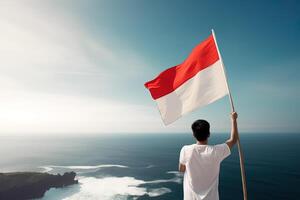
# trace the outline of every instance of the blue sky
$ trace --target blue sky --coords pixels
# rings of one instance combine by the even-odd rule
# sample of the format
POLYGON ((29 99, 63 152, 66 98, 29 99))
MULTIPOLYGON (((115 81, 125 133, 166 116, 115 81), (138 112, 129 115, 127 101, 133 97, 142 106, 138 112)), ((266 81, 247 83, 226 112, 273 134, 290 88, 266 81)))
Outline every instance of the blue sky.
POLYGON ((153 132, 187 132, 192 122, 198 118, 204 118, 211 122, 213 132, 229 132, 229 118, 230 106, 227 97, 185 116, 166 128, 160 118, 158 111, 147 90, 143 87, 143 83, 155 77, 159 72, 182 62, 193 47, 210 34, 210 30, 214 28, 225 64, 236 109, 239 114, 239 126, 241 132, 299 132, 300 104, 300 56, 300 4, 296 1, 251 1, 247 2, 233 1, 163 1, 130 0, 92 1, 25 1, 13 1, 1 2, 0 19, 1 48, 0 70, 1 110, 0 119, 4 124, 1 128, 2 133, 68 133, 153 132))

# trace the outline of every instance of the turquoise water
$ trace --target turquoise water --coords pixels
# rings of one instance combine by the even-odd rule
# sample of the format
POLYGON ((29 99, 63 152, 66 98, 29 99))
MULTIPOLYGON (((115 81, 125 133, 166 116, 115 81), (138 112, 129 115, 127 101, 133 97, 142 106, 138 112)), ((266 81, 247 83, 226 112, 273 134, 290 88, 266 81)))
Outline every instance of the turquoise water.
MULTIPOLYGON (((66 171, 76 171, 80 184, 61 189, 52 189, 48 191, 43 199, 99 199, 103 200, 118 199, 168 199, 177 200, 182 199, 182 177, 177 171, 179 151, 183 145, 195 142, 191 135, 187 134, 119 134, 68 136, 61 135, 51 136, 0 136, 0 168, 1 172, 10 171, 47 171, 51 173, 62 173, 66 171)), ((300 193, 299 187, 300 183, 300 134, 259 134, 241 133, 241 141, 245 157, 245 162, 249 199, 263 200, 276 199, 299 199, 300 193)), ((242 199, 242 191, 238 156, 236 147, 231 156, 224 161, 221 167, 220 182, 220 199, 242 199)), ((224 142, 228 136, 227 134, 212 134, 210 143, 215 144, 224 142)))

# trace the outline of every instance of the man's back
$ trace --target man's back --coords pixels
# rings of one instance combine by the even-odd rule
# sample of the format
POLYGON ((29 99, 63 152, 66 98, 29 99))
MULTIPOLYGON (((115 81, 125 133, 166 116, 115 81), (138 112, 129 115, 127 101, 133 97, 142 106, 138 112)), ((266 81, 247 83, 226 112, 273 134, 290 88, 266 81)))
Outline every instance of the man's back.
POLYGON ((197 144, 187 145, 183 147, 180 153, 180 162, 186 166, 186 170, 184 176, 184 200, 215 200, 219 199, 218 192, 218 188, 220 165, 221 161, 225 158, 230 155, 230 149, 227 144, 223 144, 215 145, 203 145, 197 144))
POLYGON ((230 155, 230 150, 236 143, 238 139, 237 118, 238 116, 236 112, 231 112, 231 132, 230 137, 224 144, 214 145, 208 145, 208 139, 210 135, 210 124, 205 120, 200 119, 195 121, 191 126, 193 133, 194 138, 197 140, 197 143, 192 145, 187 145, 183 147, 180 153, 179 168, 178 166, 179 171, 184 173, 184 200, 219 200, 218 187, 220 165, 221 161, 225 158, 230 155))

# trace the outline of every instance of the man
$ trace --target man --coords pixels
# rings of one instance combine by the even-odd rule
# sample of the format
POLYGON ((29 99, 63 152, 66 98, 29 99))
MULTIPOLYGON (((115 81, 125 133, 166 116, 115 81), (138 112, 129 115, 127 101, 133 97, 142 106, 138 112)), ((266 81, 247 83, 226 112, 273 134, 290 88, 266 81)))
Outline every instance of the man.
POLYGON ((183 183, 184 191, 184 200, 219 200, 218 188, 219 176, 220 164, 226 157, 230 155, 232 147, 235 145, 238 139, 237 120, 238 115, 234 111, 231 115, 231 136, 225 143, 216 145, 208 145, 208 139, 210 135, 210 126, 208 122, 204 120, 198 120, 193 123, 192 126, 193 135, 197 141, 196 144, 188 145, 183 146, 180 153, 179 166, 179 171, 184 173, 184 179, 183 183))

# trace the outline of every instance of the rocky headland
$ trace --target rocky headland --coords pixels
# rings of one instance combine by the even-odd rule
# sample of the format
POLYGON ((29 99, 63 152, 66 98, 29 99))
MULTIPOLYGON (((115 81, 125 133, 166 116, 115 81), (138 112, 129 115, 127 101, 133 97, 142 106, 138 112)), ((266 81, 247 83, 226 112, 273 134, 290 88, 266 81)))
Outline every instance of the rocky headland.
POLYGON ((33 172, 14 172, 12 173, 0 173, 0 200, 21 200, 39 198, 43 197, 43 196, 47 190, 53 187, 56 188, 64 187, 70 185, 79 183, 75 180, 76 172, 67 172, 62 175, 59 174, 55 175, 47 173, 33 172))

